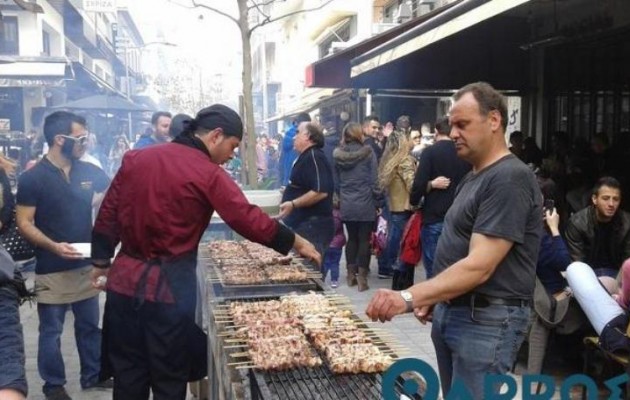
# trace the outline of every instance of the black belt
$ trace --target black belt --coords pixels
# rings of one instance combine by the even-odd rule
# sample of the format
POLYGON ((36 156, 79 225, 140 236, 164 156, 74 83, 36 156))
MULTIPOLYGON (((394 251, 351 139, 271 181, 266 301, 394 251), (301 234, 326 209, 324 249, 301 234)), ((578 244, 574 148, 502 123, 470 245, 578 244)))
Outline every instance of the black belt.
POLYGON ((465 306, 481 308, 487 307, 491 305, 513 306, 520 307, 529 307, 530 303, 529 299, 507 299, 491 296, 475 293, 469 293, 450 300, 448 303, 452 306, 465 306))

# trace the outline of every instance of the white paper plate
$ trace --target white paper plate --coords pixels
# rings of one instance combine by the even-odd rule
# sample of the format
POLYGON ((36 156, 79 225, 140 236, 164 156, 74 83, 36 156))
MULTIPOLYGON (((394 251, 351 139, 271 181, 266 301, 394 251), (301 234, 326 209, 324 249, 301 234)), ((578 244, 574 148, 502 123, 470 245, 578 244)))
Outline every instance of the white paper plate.
POLYGON ((90 258, 91 256, 91 243, 71 243, 71 247, 72 246, 80 253, 81 253, 82 257, 86 258, 90 258))

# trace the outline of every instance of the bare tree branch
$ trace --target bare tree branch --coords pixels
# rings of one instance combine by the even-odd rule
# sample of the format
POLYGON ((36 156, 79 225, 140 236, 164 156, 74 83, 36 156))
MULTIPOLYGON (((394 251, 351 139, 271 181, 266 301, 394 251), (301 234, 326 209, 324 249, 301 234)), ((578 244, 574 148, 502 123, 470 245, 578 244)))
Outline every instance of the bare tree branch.
POLYGON ((261 22, 255 25, 249 29, 248 35, 251 36, 254 30, 264 25, 298 14, 303 13, 314 11, 318 10, 324 7, 334 0, 328 0, 316 7, 300 10, 293 12, 288 13, 277 17, 271 18, 268 17, 261 22))
MULTIPOLYGON (((259 4, 254 0, 253 2, 252 0, 253 5, 248 7, 248 12, 251 12, 255 7, 261 15, 265 17, 265 20, 270 18, 270 16, 266 14, 263 10, 264 5, 262 6, 259 4)), ((276 0, 271 0, 271 2, 275 1, 276 0)))
POLYGON ((202 3, 199 3, 195 0, 191 0, 191 6, 185 5, 172 0, 168 0, 173 4, 177 5, 181 7, 192 9, 197 8, 203 8, 209 10, 227 18, 236 24, 239 25, 238 19, 227 13, 223 11, 207 5, 202 3))

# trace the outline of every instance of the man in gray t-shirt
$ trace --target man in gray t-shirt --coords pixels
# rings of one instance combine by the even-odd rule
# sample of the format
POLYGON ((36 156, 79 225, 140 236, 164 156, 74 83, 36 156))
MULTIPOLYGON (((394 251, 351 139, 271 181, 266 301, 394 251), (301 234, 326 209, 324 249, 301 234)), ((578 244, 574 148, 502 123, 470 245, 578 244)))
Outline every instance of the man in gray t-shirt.
MULTIPOLYGON (((452 129, 450 135, 455 144, 458 156, 472 164, 473 170, 460 182, 454 202, 446 215, 443 230, 438 242, 434 266, 436 276, 401 292, 380 289, 375 295, 365 311, 372 320, 388 321, 396 315, 413 311, 421 323, 433 319, 432 338, 436 352, 443 395, 479 399, 484 398, 484 377, 493 374, 505 374, 511 367, 527 330, 530 312, 529 300, 533 294, 535 271, 542 228, 542 197, 534 175, 528 167, 511 154, 504 139, 507 120, 506 99, 487 83, 479 82, 465 86, 456 93, 449 119, 452 129)), ((500 387, 494 387, 495 394, 500 387)))

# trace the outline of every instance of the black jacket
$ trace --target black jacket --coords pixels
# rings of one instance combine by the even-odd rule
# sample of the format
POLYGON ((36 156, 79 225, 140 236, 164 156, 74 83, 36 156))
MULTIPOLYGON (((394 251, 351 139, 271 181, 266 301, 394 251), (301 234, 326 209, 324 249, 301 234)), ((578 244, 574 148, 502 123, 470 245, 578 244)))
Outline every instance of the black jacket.
POLYGON ((598 246, 610 245, 610 253, 617 268, 620 268, 624 260, 630 258, 630 214, 622 210, 618 210, 612 221, 612 240, 608 243, 601 243, 595 236, 596 219, 594 207, 590 206, 572 215, 567 225, 566 232, 566 240, 571 258, 575 261, 581 261, 589 264, 595 257, 598 253, 598 246))

